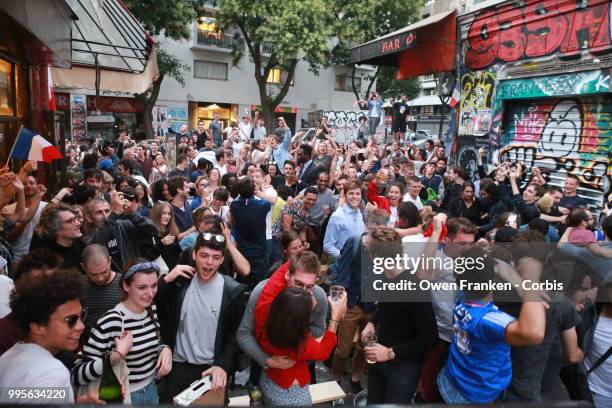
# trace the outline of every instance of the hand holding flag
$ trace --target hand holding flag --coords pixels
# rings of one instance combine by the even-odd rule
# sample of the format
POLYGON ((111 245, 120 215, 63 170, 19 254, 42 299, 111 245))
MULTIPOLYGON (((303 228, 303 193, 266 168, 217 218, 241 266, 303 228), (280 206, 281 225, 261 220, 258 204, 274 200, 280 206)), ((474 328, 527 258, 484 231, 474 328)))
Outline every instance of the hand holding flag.
POLYGON ((28 129, 21 127, 9 155, 9 159, 12 157, 23 160, 40 161, 50 163, 54 160, 64 158, 58 148, 45 139, 40 135, 28 129))

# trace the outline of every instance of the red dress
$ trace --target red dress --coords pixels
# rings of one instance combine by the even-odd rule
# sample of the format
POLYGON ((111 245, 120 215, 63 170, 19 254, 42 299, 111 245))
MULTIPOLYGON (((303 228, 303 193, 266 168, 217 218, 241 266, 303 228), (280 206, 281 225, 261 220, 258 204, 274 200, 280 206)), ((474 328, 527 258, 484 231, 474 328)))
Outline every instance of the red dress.
POLYGON ((287 262, 274 272, 262 291, 257 302, 254 313, 255 333, 259 346, 268 354, 275 356, 285 356, 296 361, 295 365, 288 369, 266 368, 266 375, 281 387, 287 389, 297 380, 302 388, 310 383, 310 373, 308 367, 308 360, 322 361, 327 359, 335 347, 337 340, 336 334, 327 329, 320 343, 309 333, 306 339, 299 348, 298 352, 291 350, 279 348, 271 344, 264 329, 270 310, 271 305, 275 298, 287 287, 285 276, 289 266, 289 262, 287 262))

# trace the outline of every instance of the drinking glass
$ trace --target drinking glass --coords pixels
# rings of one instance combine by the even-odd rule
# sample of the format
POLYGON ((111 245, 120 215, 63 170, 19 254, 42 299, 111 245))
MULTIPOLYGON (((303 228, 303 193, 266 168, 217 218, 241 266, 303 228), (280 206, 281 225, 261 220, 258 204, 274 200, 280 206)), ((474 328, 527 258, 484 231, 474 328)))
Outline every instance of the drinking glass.
MULTIPOLYGON (((370 335, 365 335, 362 340, 364 348, 367 347, 375 346, 376 345, 378 340, 376 335, 374 334, 368 334, 370 335)), ((372 364, 374 364, 378 361, 374 360, 371 360, 366 358, 367 363, 372 364)))

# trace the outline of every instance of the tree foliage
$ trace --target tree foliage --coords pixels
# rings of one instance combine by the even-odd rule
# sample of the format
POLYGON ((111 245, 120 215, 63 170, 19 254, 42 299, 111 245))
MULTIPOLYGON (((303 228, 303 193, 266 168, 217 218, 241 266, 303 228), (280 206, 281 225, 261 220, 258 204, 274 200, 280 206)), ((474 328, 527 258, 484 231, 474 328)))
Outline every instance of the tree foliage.
MULTIPOLYGON (((349 66, 352 70, 352 76, 356 73, 355 66, 349 63, 349 48, 367 42, 405 27, 419 20, 419 12, 425 0, 408 0, 404 1, 390 0, 361 0, 356 2, 351 0, 334 0, 332 4, 334 9, 334 19, 337 42, 332 50, 331 57, 334 64, 349 66)), ((364 75, 363 79, 369 82, 366 93, 370 90, 373 82, 377 77, 385 83, 390 83, 395 70, 391 68, 384 68, 376 75, 364 75)), ((388 89, 399 88, 408 91, 416 87, 414 81, 410 84, 403 85, 398 82, 391 87, 387 86, 388 89)), ((357 99, 363 97, 354 89, 357 99)))
MULTIPOLYGON (((150 35, 155 36, 164 36, 176 40, 189 39, 191 35, 191 24, 195 19, 200 2, 195 0, 157 0, 153 3, 149 0, 124 0, 125 4, 150 35)), ((157 60, 159 76, 151 85, 145 93, 134 95, 143 102, 143 119, 146 138, 153 138, 152 117, 152 110, 157 100, 163 79, 167 76, 176 80, 181 86, 185 85, 184 71, 190 70, 189 66, 184 64, 159 46, 157 52, 157 60)))
POLYGON ((220 0, 219 24, 227 30, 238 28, 239 34, 246 42, 246 50, 242 47, 233 48, 234 65, 238 63, 247 53, 254 63, 254 77, 257 83, 265 120, 270 124, 273 110, 281 103, 288 92, 299 60, 306 62, 313 73, 317 74, 321 68, 330 65, 330 46, 329 39, 334 35, 331 10, 326 0, 261 0, 255 3, 245 0, 220 0), (278 86, 268 86, 267 81, 270 70, 280 68, 286 72, 278 86))
POLYGON ((132 13, 141 23, 150 35, 155 36, 163 35, 163 36, 177 40, 190 38, 191 32, 189 24, 196 18, 200 1, 194 0, 122 0, 132 13))
POLYGON ((410 101, 419 95, 421 88, 421 84, 420 80, 416 79, 396 80, 396 69, 393 67, 380 67, 378 71, 377 84, 377 90, 384 99, 392 97, 398 98, 402 95, 406 95, 410 101))

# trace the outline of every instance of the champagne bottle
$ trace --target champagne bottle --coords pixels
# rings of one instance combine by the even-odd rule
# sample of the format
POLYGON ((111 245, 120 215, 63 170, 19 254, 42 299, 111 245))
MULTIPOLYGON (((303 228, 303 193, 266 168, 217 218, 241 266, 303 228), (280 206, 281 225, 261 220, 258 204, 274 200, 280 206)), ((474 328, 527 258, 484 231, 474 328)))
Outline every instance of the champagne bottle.
POLYGON ((102 376, 100 381, 99 396, 100 399, 108 403, 122 403, 122 387, 113 370, 110 359, 111 354, 110 352, 105 354, 103 361, 103 367, 102 376))
POLYGON ((261 389, 257 386, 252 386, 249 391, 249 406, 263 407, 262 394, 261 389))

